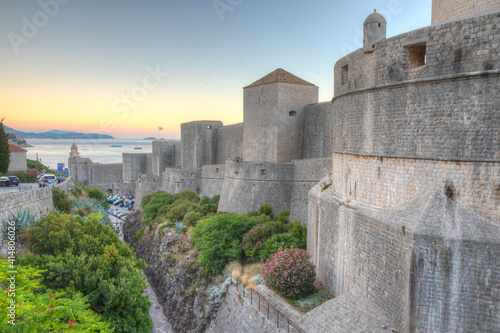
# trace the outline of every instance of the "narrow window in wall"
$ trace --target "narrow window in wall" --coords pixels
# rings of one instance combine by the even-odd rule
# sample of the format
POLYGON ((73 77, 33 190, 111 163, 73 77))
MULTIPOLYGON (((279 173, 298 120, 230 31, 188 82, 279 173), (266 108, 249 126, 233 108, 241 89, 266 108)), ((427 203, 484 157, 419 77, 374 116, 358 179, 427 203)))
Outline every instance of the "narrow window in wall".
POLYGON ((267 170, 260 170, 261 177, 262 176, 266 176, 267 174, 267 170))
POLYGON ((408 57, 409 69, 414 68, 426 65, 426 43, 424 42, 425 43, 413 44, 415 45, 406 46, 406 48, 408 52, 408 57))
POLYGON ((192 179, 193 178, 195 177, 195 173, 191 173, 190 175, 192 179))
POLYGON ((215 172, 218 173, 219 172, 219 168, 216 168, 215 172))
POLYGON ((342 69, 341 76, 341 83, 342 85, 347 84, 348 80, 348 66, 347 64, 343 66, 342 65, 341 71, 342 69))
POLYGON ((206 125, 205 128, 207 129, 211 129, 211 125, 206 125))
POLYGON ((290 112, 289 110, 289 116, 291 117, 295 117, 297 113, 295 110, 291 110, 290 112))

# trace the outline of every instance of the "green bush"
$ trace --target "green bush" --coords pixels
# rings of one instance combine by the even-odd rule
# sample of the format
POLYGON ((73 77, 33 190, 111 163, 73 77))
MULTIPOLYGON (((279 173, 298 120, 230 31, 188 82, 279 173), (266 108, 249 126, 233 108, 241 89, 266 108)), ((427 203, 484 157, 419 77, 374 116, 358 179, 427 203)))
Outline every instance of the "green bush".
POLYGON ((264 224, 268 223, 272 221, 272 218, 270 216, 264 214, 260 215, 251 217, 259 224, 264 224))
POLYGON ((285 210, 278 214, 277 218, 277 222, 278 222, 283 225, 290 223, 289 217, 290 213, 290 211, 289 210, 285 210))
POLYGON ((43 284, 48 288, 56 290, 64 290, 71 294, 81 292, 87 297, 92 309, 96 312, 101 314, 103 319, 119 332, 151 332, 152 322, 149 316, 149 308, 151 304, 143 294, 146 284, 140 270, 146 267, 141 259, 136 259, 135 255, 129 246, 120 241, 118 237, 109 226, 103 225, 96 214, 90 215, 85 219, 79 216, 62 215, 56 212, 51 212, 28 230, 28 240, 32 247, 33 253, 38 255, 27 259, 46 271, 43 274, 43 284))
POLYGON ((35 225, 27 230, 27 239, 34 253, 39 254, 57 255, 62 254, 69 250, 76 255, 82 253, 89 255, 103 255, 105 245, 118 244, 117 248, 122 249, 124 255, 131 250, 123 246, 118 237, 109 226, 104 225, 100 220, 98 215, 89 215, 86 219, 78 215, 73 216, 67 215, 63 215, 53 211, 34 224, 35 225))
POLYGON ((163 191, 157 191, 152 193, 151 193, 144 196, 143 197, 141 200, 141 204, 143 208, 144 207, 148 204, 152 197, 157 196, 155 195, 162 193, 166 193, 163 191))
POLYGON ((259 212, 257 211, 250 211, 246 213, 245 214, 249 217, 255 217, 259 216, 259 212))
POLYGON ((135 243, 139 242, 142 238, 144 234, 145 230, 144 226, 143 228, 138 229, 134 236, 134 241, 135 243))
POLYGON ((151 197, 146 205, 143 205, 142 209, 144 217, 142 222, 147 225, 158 216, 158 211, 162 206, 170 205, 173 201, 173 195, 162 191, 158 191, 151 197))
POLYGON ((52 190, 52 195, 54 206, 55 208, 63 213, 70 213, 72 209, 72 203, 67 193, 66 192, 61 190, 57 187, 53 187, 52 190))
POLYGON ((173 195, 173 200, 175 201, 181 199, 185 199, 191 202, 196 203, 200 201, 200 199, 196 193, 192 191, 187 190, 183 190, 185 191, 182 191, 173 195))
POLYGON ((102 203, 104 207, 109 208, 109 204, 107 202, 107 198, 104 193, 97 188, 89 188, 87 192, 89 198, 94 199, 102 203))
POLYGON ((290 234, 294 237, 301 241, 299 248, 306 249, 307 241, 307 227, 303 226, 302 225, 300 219, 293 223, 291 229, 287 232, 290 234))
POLYGON ((220 195, 215 195, 211 198, 206 197, 208 196, 202 196, 201 200, 200 201, 200 212, 205 215, 208 214, 213 213, 217 213, 218 208, 218 204, 220 197, 220 195))
POLYGON ((21 183, 35 183, 36 181, 36 177, 30 176, 27 172, 17 171, 18 172, 14 172, 13 175, 18 177, 21 183))
POLYGON ((40 162, 37 163, 36 160, 27 159, 27 168, 32 169, 32 168, 36 168, 38 165, 38 171, 45 172, 46 172, 50 169, 48 167, 44 165, 40 162))
POLYGON ((261 205, 258 210, 259 215, 266 215, 270 217, 272 221, 273 219, 274 221, 274 214, 272 205, 265 203, 267 204, 261 204, 261 205))
POLYGON ((197 226, 191 231, 191 236, 194 244, 200 251, 199 262, 202 268, 213 274, 219 274, 226 264, 232 261, 239 259, 242 251, 241 246, 241 239, 250 229, 256 225, 256 221, 243 214, 239 215, 234 213, 220 213, 216 215, 198 222, 197 226))
POLYGON ((187 213, 191 211, 195 211, 198 206, 189 200, 185 198, 181 198, 173 202, 169 207, 169 210, 166 215, 168 219, 169 219, 173 221, 179 220, 183 220, 184 216, 187 213))
POLYGON ((270 223, 261 224, 257 225, 247 232, 243 238, 242 243, 242 248, 246 255, 249 260, 254 262, 258 262, 260 258, 259 256, 261 247, 264 242, 271 236, 277 233, 281 233, 285 231, 284 226, 277 222, 268 222, 270 223))
POLYGON ((278 250, 280 248, 285 249, 293 247, 298 248, 304 247, 302 241, 288 233, 278 233, 280 234, 275 234, 269 238, 262 244, 259 256, 262 263, 267 259, 271 258, 278 250))
POLYGON ((186 226, 196 226, 196 223, 204 216, 202 213, 195 211, 190 211, 184 215, 183 222, 184 222, 186 226))
POLYGON ((310 256, 309 252, 301 249, 292 248, 284 249, 280 248, 278 252, 262 266, 262 277, 265 285, 270 288, 278 292, 288 298, 294 299, 298 299, 311 294, 315 291, 314 283, 315 279, 315 271, 314 266, 310 261, 310 256))
MULTIPOLYGON (((67 332, 71 331, 86 332, 113 332, 109 324, 102 321, 101 315, 89 309, 87 298, 80 293, 69 294, 62 292, 43 291, 40 277, 42 272, 28 265, 18 263, 16 265, 16 295, 15 299, 17 304, 15 311, 16 320, 14 326, 8 323, 10 319, 7 315, 0 316, 0 327, 4 327, 5 331, 9 331, 6 327, 10 327, 17 332, 67 332)), ((11 297, 8 297, 8 284, 3 282, 0 286, 0 307, 6 310, 10 303, 11 297)), ((5 282, 10 275, 7 261, 0 262, 0 280, 5 282)))

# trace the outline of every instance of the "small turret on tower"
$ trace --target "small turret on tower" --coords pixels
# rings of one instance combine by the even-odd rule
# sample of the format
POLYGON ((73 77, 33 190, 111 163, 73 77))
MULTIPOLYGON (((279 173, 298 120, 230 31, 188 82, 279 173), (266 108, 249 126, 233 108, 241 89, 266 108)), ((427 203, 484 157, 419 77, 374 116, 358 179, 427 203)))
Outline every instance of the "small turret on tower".
POLYGON ((73 145, 71 147, 70 158, 76 157, 80 157, 78 150, 78 148, 75 142, 73 142, 73 145))
POLYGON ((375 43, 382 40, 386 39, 386 27, 387 23, 384 17, 376 12, 374 9, 374 13, 370 14, 364 22, 363 49, 365 53, 373 52, 375 49, 375 43))

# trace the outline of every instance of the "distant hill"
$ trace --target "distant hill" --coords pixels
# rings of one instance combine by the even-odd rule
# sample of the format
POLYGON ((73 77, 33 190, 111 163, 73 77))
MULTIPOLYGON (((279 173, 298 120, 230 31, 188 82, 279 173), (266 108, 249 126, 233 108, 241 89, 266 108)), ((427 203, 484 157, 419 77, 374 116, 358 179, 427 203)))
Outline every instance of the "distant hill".
POLYGON ((55 129, 47 132, 35 133, 31 132, 29 133, 15 130, 9 127, 4 125, 5 131, 14 131, 15 134, 21 138, 26 139, 113 139, 115 138, 109 135, 94 133, 82 133, 66 131, 59 130, 55 129))

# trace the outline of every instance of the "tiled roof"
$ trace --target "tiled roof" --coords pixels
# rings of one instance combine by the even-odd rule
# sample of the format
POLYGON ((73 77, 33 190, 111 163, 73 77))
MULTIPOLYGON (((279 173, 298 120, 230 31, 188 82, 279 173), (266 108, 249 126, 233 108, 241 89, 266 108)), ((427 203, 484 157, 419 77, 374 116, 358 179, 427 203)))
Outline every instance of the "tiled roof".
POLYGON ((310 86, 314 86, 314 85, 280 68, 279 68, 264 77, 243 88, 247 88, 261 85, 274 83, 278 82, 310 86))
POLYGON ((9 145, 9 151, 22 151, 26 152, 28 151, 20 147, 10 144, 9 145))

